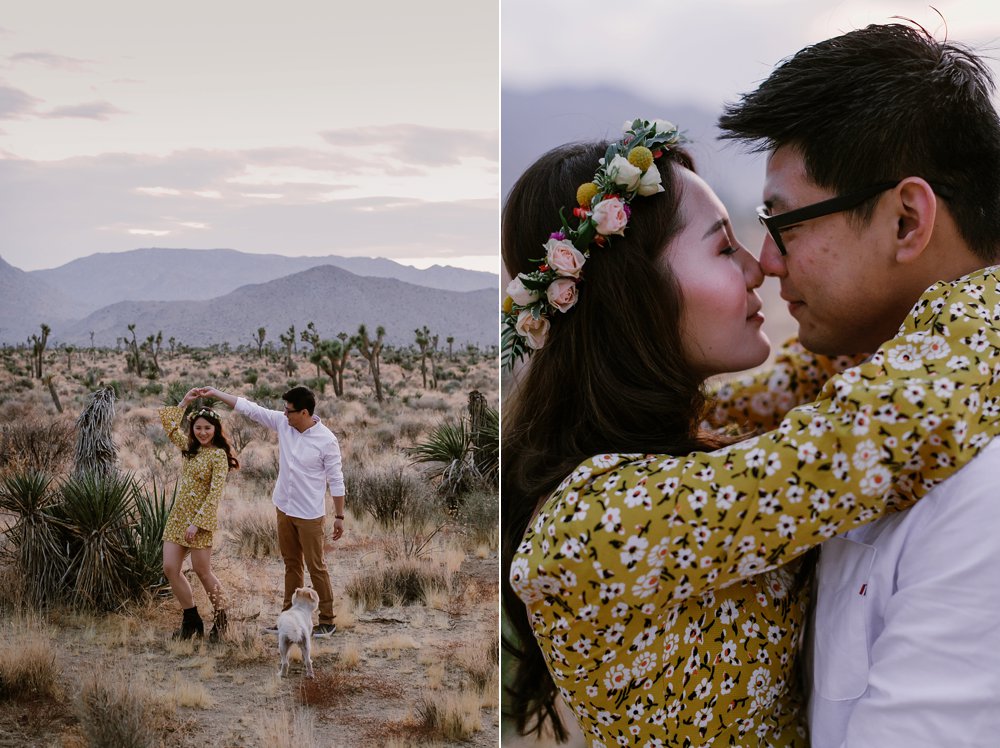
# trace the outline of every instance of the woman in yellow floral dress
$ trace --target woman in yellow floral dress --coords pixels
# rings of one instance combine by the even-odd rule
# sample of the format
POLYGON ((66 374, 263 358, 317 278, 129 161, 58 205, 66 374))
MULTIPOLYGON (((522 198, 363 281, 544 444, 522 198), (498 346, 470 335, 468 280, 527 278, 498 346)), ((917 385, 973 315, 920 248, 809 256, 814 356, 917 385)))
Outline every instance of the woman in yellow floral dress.
POLYGON ((227 625, 224 590, 211 568, 213 534, 217 527, 217 511, 229 470, 238 468, 238 462, 224 434, 218 414, 210 408, 201 408, 189 414, 185 424, 184 412, 188 405, 203 393, 193 388, 184 397, 179 405, 160 408, 160 420, 170 440, 182 450, 183 470, 174 506, 167 520, 163 537, 163 568, 172 590, 183 611, 181 630, 174 636, 183 639, 204 635, 204 625, 194 601, 191 586, 180 570, 185 556, 190 552, 192 566, 213 605, 215 617, 209 639, 217 642, 227 625))
POLYGON ((796 665, 810 589, 804 554, 823 540, 914 501, 978 453, 998 426, 980 407, 997 401, 997 275, 986 272, 928 289, 896 336, 864 363, 811 356, 793 344, 774 371, 789 399, 777 400, 751 381, 742 393, 728 387, 710 416, 720 426, 741 415, 771 431, 737 443, 705 429, 705 378, 761 364, 769 350, 759 324, 761 269, 734 237, 723 205, 697 176, 670 123, 635 120, 618 143, 576 144, 556 149, 538 160, 513 187, 503 211, 502 252, 512 279, 504 305, 504 361, 532 355, 505 398, 501 492, 505 612, 515 634, 504 641, 514 660, 503 705, 523 734, 551 723, 558 738, 566 736, 556 704, 562 698, 592 746, 808 746, 796 665), (918 412, 893 381, 918 382, 926 393, 918 412), (939 332, 947 323, 950 355, 939 332), (549 234, 558 215, 563 228, 549 234))

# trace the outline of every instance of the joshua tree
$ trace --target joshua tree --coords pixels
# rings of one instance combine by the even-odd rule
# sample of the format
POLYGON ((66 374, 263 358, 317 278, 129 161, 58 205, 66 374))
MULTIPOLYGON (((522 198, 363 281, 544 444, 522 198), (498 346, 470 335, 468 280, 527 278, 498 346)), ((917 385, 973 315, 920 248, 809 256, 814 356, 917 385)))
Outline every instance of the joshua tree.
POLYGON ((453 350, 454 336, 449 336, 445 339, 448 345, 448 355, 449 361, 454 361, 453 354, 453 350))
POLYGON ((266 327, 259 327, 257 330, 256 336, 253 341, 257 347, 258 358, 263 358, 263 348, 266 336, 266 327))
POLYGON ((349 339, 344 335, 345 340, 323 340, 318 342, 309 360, 330 377, 334 388, 335 394, 339 397, 343 396, 343 373, 351 346, 355 342, 353 338, 349 339))
POLYGON ((158 377, 162 373, 158 361, 159 352, 162 344, 163 335, 161 330, 154 336, 149 334, 142 347, 150 353, 153 369, 158 377))
POLYGON ((65 350, 67 357, 67 369, 69 374, 72 374, 72 355, 75 351, 75 347, 71 345, 66 345, 65 350))
POLYGON ((170 355, 172 359, 175 355, 175 351, 177 342, 175 337, 171 336, 168 341, 170 349, 170 355))
MULTIPOLYGON (((317 348, 321 341, 320 336, 316 330, 314 322, 310 321, 307 325, 305 330, 301 331, 300 338, 303 342, 309 343, 313 352, 306 355, 312 362, 312 355, 316 352, 317 348)), ((321 369, 317 362, 317 376, 319 376, 321 369)))
POLYGON ((416 343, 419 349, 422 379, 423 388, 427 389, 427 369, 426 362, 428 350, 430 343, 430 332, 426 324, 423 328, 419 328, 414 331, 416 336, 416 343))
POLYGON ((43 357, 47 342, 51 329, 47 324, 43 323, 40 325, 41 337, 34 334, 31 335, 30 340, 32 344, 32 363, 33 375, 38 379, 43 379, 43 357))
POLYGON ((132 335, 132 340, 125 340, 127 346, 126 357, 128 371, 133 372, 138 376, 142 375, 143 364, 140 353, 139 345, 136 338, 135 331, 135 322, 127 325, 128 330, 132 335))
POLYGON ((116 472, 117 448, 112 437, 112 427, 114 415, 114 388, 104 387, 91 394, 86 406, 77 421, 77 439, 75 453, 74 474, 94 474, 109 476, 116 472))
POLYGON ((284 364, 286 373, 289 377, 293 374, 297 367, 292 357, 293 353, 293 348, 296 342, 294 326, 291 326, 286 333, 279 335, 279 339, 285 347, 285 359, 284 364))
POLYGON ((359 327, 356 338, 359 351, 368 362, 375 386, 376 398, 379 403, 383 402, 382 388, 380 378, 380 363, 379 358, 382 350, 385 333, 385 329, 381 326, 377 327, 375 340, 368 337, 366 326, 362 323, 359 327))

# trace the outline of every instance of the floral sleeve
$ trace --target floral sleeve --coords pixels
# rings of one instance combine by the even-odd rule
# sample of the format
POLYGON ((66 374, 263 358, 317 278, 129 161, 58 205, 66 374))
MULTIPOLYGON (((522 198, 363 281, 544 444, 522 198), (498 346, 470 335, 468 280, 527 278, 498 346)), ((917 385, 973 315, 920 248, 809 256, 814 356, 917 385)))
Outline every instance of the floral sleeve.
POLYGON ((159 409, 159 415, 164 429, 168 437, 179 449, 186 450, 188 447, 188 439, 181 427, 183 420, 184 409, 178 406, 167 406, 159 409))
POLYGON ((218 506, 222 496, 229 470, 228 460, 223 449, 212 449, 207 455, 211 472, 210 487, 203 500, 195 513, 194 523, 197 527, 214 532, 217 528, 217 520, 218 506))
POLYGON ((795 406, 813 401, 819 394, 825 382, 831 377, 863 362, 869 355, 829 357, 808 352, 794 336, 782 345, 772 366, 762 370, 736 377, 722 384, 711 395, 712 410, 708 413, 706 427, 719 430, 735 428, 744 431, 748 429, 764 431, 776 428, 785 414, 795 406))
POLYGON ((698 593, 779 566, 835 534, 872 520, 887 509, 908 506, 975 456, 1000 429, 1000 288, 993 272, 982 272, 962 280, 929 288, 898 333, 866 362, 829 379, 816 402, 793 409, 773 431, 717 451, 684 456, 600 455, 582 463, 549 499, 528 531, 511 570, 511 581, 525 602, 586 590, 587 602, 605 602, 621 595, 650 599, 650 603, 673 604, 698 593))

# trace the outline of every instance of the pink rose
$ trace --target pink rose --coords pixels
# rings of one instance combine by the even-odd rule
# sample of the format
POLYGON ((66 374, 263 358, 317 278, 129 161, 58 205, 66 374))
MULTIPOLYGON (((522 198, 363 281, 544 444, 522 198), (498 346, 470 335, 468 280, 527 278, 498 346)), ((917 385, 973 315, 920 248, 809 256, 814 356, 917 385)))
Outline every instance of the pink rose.
POLYGON ((599 203, 593 210, 593 218, 597 226, 597 231, 603 235, 623 235, 628 219, 625 203, 617 197, 610 197, 599 203))
POLYGON ((566 240, 551 238, 545 243, 547 265, 559 275, 568 277, 579 278, 584 264, 586 260, 585 256, 566 240))
POLYGON ((549 303, 561 312, 566 312, 576 304, 578 297, 576 282, 571 278, 556 278, 548 287, 546 292, 549 303))
POLYGON ((520 275, 511 281, 507 287, 506 292, 518 306, 527 306, 538 300, 541 296, 540 291, 526 288, 521 280, 520 275))
POLYGON ((515 327, 518 334, 525 338, 528 347, 536 350, 542 348, 545 344, 550 325, 549 320, 543 316, 537 319, 534 318, 530 310, 522 310, 519 315, 515 327))

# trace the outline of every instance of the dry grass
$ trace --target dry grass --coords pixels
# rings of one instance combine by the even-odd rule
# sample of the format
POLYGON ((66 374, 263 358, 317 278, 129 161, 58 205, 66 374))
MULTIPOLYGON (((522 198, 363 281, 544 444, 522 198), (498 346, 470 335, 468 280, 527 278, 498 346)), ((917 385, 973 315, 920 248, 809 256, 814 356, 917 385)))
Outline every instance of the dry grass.
POLYGON ((40 620, 28 618, 8 622, 0 633, 0 699, 47 697, 56 698, 60 692, 61 673, 57 664, 51 636, 40 620))
POLYGON ((318 745, 316 731, 314 714, 310 709, 300 708, 289 711, 283 710, 263 714, 257 722, 258 734, 262 745, 272 748, 301 748, 318 745))
POLYGON ((172 712, 172 705, 150 689, 141 678, 130 674, 130 670, 123 665, 113 670, 92 672, 85 678, 75 700, 75 709, 80 726, 90 745, 129 748, 142 748, 161 745, 163 731, 172 712))
MULTIPOLYGON (((260 746, 361 745, 423 746, 455 743, 443 735, 469 733, 468 745, 495 746, 500 738, 495 705, 478 688, 484 677, 473 653, 477 641, 494 635, 495 617, 483 614, 476 578, 492 584, 495 609, 495 553, 488 532, 479 544, 462 519, 438 517, 389 530, 360 507, 349 506, 344 538, 326 543, 334 587, 337 634, 312 647, 317 678, 277 678, 278 657, 275 637, 261 631, 276 620, 281 605, 282 565, 276 551, 271 495, 278 451, 272 434, 245 429, 239 433, 241 470, 231 473, 221 505, 213 568, 229 595, 230 625, 222 643, 170 640, 181 616, 172 597, 157 597, 110 615, 79 614, 68 608, 46 610, 46 624, 30 623, 41 639, 13 638, 16 622, 29 605, 10 566, 0 561, 0 669, 29 674, 50 685, 48 698, 0 701, 0 744, 75 747, 102 745, 235 745, 260 746), (440 698, 464 689, 480 703, 482 730, 440 698), (418 717, 418 698, 432 691, 440 708, 424 709, 435 718, 418 717), (348 587, 365 578, 372 591, 365 599, 351 597, 348 587), (419 560, 407 555, 426 538, 419 560)), ((411 373, 404 383, 393 364, 382 369, 393 388, 393 398, 378 405, 368 391, 368 374, 348 380, 346 398, 336 398, 328 387, 317 412, 339 437, 346 468, 383 474, 402 470, 401 489, 419 496, 433 514, 441 501, 405 476, 418 475, 401 449, 428 434, 441 419, 464 411, 470 382, 496 399, 495 363, 483 362, 458 386, 424 393, 411 373)), ((98 351, 74 362, 78 372, 93 368, 98 379, 119 381, 127 394, 117 402, 114 430, 122 467, 169 485, 179 476, 180 458, 163 436, 156 412, 161 403, 146 380, 124 375, 121 354, 98 351)), ((175 383, 213 384, 240 395, 252 394, 241 373, 251 364, 261 372, 258 381, 281 393, 291 385, 276 363, 212 353, 207 361, 186 354, 165 360, 164 394, 175 383)), ((37 384, 18 390, 0 352, 0 424, 47 423, 57 420, 48 392, 37 384)), ((81 381, 63 376, 59 394, 68 413, 79 413, 90 390, 81 381)), ((196 576, 188 575, 208 629, 211 607, 196 576)), ((224 412, 225 426, 250 423, 224 412)), ((62 357, 48 364, 58 375, 62 357)), ((312 375, 300 362, 299 375, 312 375)), ((0 515, 0 534, 8 520, 0 515)))
POLYGON ((417 704, 417 713, 420 725, 431 737, 451 741, 467 741, 482 729, 481 700, 478 693, 466 691, 457 693, 451 692, 425 695, 417 704))
POLYGON ((435 590, 440 591, 448 589, 447 577, 441 571, 424 562, 406 559, 402 559, 378 566, 355 577, 348 585, 346 591, 352 600, 363 605, 366 610, 384 607, 422 603, 426 601, 428 593, 435 590))

